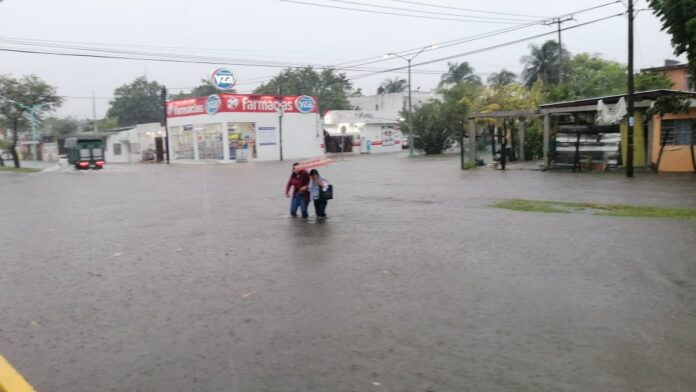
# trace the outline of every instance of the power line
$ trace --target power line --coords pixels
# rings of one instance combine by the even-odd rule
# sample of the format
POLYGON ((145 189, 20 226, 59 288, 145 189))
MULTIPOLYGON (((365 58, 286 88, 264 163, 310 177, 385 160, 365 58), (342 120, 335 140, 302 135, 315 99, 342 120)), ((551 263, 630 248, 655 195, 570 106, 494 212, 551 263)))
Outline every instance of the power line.
POLYGON ((347 7, 335 6, 324 4, 320 4, 294 0, 277 0, 282 2, 299 4, 320 7, 344 10, 361 12, 377 14, 408 17, 426 19, 451 21, 475 23, 498 24, 515 24, 511 22, 495 21, 485 21, 468 19, 452 18, 438 17, 434 16, 414 15, 393 12, 370 10, 347 7))
POLYGON ((531 15, 491 11, 487 11, 474 9, 465 8, 450 6, 438 5, 420 2, 403 0, 390 0, 395 2, 426 6, 444 9, 448 9, 464 11, 480 13, 493 14, 498 15, 517 16, 521 17, 542 18, 547 18, 543 16, 531 15))
POLYGON ((504 21, 521 22, 529 22, 539 20, 539 19, 530 20, 529 17, 523 20, 519 18, 512 19, 512 18, 493 17, 461 14, 443 12, 420 10, 414 9, 371 4, 346 0, 326 0, 328 1, 363 6, 407 12, 411 12, 420 14, 422 13, 434 15, 438 15, 451 16, 461 18, 470 18, 486 20, 504 21))
MULTIPOLYGON (((341 68, 329 66, 260 60, 246 60, 199 56, 195 56, 165 53, 134 51, 64 45, 43 43, 37 40, 31 41, 24 41, 16 39, 7 39, 0 38, 0 42, 15 45, 68 49, 91 52, 95 52, 98 54, 28 50, 26 48, 0 47, 0 51, 23 53, 52 55, 61 56, 85 57, 111 59, 115 59, 183 63, 206 64, 262 67, 279 68, 300 68, 310 66, 317 69, 332 69, 337 71, 354 72, 368 72, 381 70, 377 68, 369 69, 359 69, 355 67, 347 68, 341 68), (111 53, 108 56, 102 53, 111 53)), ((419 73, 426 74, 441 74, 440 70, 420 70, 419 73)))
MULTIPOLYGON (((529 23, 497 30, 482 34, 444 42, 437 44, 435 48, 425 50, 425 52, 436 50, 459 45, 466 43, 507 33, 519 30, 537 25, 537 23, 529 23)), ((609 6, 620 2, 620 0, 617 0, 587 8, 560 15, 559 18, 565 16, 582 14, 594 10, 609 6)), ((361 60, 359 64, 351 65, 355 67, 377 63, 390 60, 382 57, 384 56, 373 56, 361 60)), ((405 56, 415 53, 421 50, 423 46, 402 51, 396 52, 405 56)), ((338 63, 337 65, 341 65, 342 66, 353 62, 338 63)))
MULTIPOLYGON (((490 46, 470 51, 457 54, 423 62, 411 65, 414 67, 432 64, 457 58, 464 56, 480 53, 520 43, 528 41, 557 33, 556 31, 552 31, 522 38, 516 40, 490 46)), ((564 31, 574 29, 625 15, 625 11, 623 13, 612 15, 598 19, 561 29, 564 31)), ((381 72, 369 73, 348 78, 349 81, 377 75, 383 73, 391 71, 383 71, 381 72)), ((409 66, 401 66, 390 69, 392 71, 401 70, 406 68, 409 66)))

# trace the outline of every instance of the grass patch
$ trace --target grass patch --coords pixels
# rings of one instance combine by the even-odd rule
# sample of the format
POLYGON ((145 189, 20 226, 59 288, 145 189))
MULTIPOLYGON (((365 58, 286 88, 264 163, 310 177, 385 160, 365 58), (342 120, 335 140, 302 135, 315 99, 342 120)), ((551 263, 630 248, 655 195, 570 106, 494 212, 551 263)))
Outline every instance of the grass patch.
POLYGON ((6 172, 27 173, 33 173, 42 171, 40 169, 32 168, 17 168, 6 166, 0 166, 0 172, 6 172))
POLYGON ((462 170, 470 170, 474 169, 478 167, 478 165, 476 162, 472 162, 468 161, 464 163, 462 170))
POLYGON ((544 201, 517 199, 508 199, 491 205, 496 208, 506 209, 516 211, 550 213, 571 213, 584 211, 588 211, 595 215, 603 216, 626 217, 657 218, 689 220, 696 220, 696 208, 679 208, 644 206, 622 205, 590 203, 544 201))

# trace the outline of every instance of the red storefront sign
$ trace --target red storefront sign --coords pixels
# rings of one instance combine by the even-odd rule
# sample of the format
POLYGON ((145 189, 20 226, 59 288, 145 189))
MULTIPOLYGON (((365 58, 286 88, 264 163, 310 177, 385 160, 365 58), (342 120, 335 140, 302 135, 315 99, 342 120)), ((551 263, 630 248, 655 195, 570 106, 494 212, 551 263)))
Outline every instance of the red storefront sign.
POLYGON ((201 97, 169 101, 167 103, 167 118, 173 118, 198 115, 222 113, 278 113, 281 109, 285 113, 318 113, 318 103, 316 97, 304 96, 288 96, 280 97, 268 95, 224 94, 216 94, 206 97, 201 97))

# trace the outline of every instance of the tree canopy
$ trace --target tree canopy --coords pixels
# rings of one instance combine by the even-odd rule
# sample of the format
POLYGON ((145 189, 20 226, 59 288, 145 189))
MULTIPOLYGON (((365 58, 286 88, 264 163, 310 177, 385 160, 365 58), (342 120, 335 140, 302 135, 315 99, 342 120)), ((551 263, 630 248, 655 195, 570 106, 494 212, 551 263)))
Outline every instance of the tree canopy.
POLYGON ((494 73, 487 79, 489 85, 497 87, 503 86, 515 83, 517 82, 517 74, 514 73, 503 68, 500 72, 494 73))
POLYGON ((649 5, 660 19, 663 25, 663 30, 667 31, 672 37, 672 43, 674 47, 676 55, 686 54, 689 61, 692 74, 696 74, 696 0, 648 0, 649 5))
POLYGON ((163 86, 155 81, 149 81, 144 77, 139 77, 131 83, 117 88, 114 92, 114 99, 110 103, 111 106, 107 113, 107 117, 117 118, 117 122, 119 126, 127 126, 147 123, 160 122, 163 117, 163 108, 161 100, 161 90, 163 86))
POLYGON ((448 71, 441 76, 440 88, 455 85, 465 82, 481 84, 481 78, 474 73, 475 71, 468 62, 456 63, 452 63, 448 62, 448 71))
POLYGON ((29 126, 30 120, 29 112, 34 108, 35 119, 40 120, 43 113, 50 111, 60 106, 63 100, 57 93, 56 88, 34 75, 29 75, 19 78, 3 75, 0 79, 0 119, 0 125, 11 128, 13 132, 12 142, 10 148, 12 152, 15 167, 19 168, 20 164, 16 151, 16 145, 18 141, 18 131, 29 126))
POLYGON ((352 85, 344 73, 337 73, 333 70, 329 69, 318 71, 309 66, 302 68, 287 68, 267 82, 255 89, 253 93, 260 94, 304 95, 317 96, 319 101, 319 111, 323 114, 330 110, 348 110, 352 108, 349 102, 348 97, 359 93, 353 90, 352 85))
MULTIPOLYGON (((530 54, 522 57, 521 61, 524 66, 522 74, 522 80, 527 86, 531 86, 535 83, 540 80, 548 87, 558 84, 560 80, 559 78, 561 65, 561 59, 559 55, 559 46, 556 41, 550 40, 540 46, 535 44, 530 44, 530 54)), ((568 59, 570 55, 568 51, 562 48, 563 60, 568 59)), ((567 61, 563 61, 564 66, 567 61)))
POLYGON ((377 90, 377 94, 382 94, 397 93, 405 91, 407 88, 407 80, 401 78, 397 76, 393 79, 385 79, 377 90))
POLYGON ((625 65, 617 62, 603 59, 597 54, 580 53, 571 57, 565 64, 566 68, 565 81, 564 85, 556 85, 551 90, 550 99, 554 101, 578 99, 583 98, 620 94, 625 93, 627 89, 627 69, 625 65))

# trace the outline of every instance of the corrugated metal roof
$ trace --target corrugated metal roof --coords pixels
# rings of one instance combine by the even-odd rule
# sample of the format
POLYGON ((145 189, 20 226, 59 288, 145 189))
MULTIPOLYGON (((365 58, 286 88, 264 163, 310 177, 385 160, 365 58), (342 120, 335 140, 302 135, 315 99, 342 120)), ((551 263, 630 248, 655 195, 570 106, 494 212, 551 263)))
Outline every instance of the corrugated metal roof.
MULTIPOLYGON (((617 102, 622 98, 626 97, 626 94, 589 98, 571 101, 565 101, 540 105, 541 109, 559 108, 570 107, 596 105, 601 100, 608 104, 612 104, 617 102)), ((685 98, 696 97, 696 92, 689 92, 664 89, 656 90, 636 92, 634 96, 636 101, 650 100, 654 100, 660 97, 674 95, 681 96, 685 98)))

